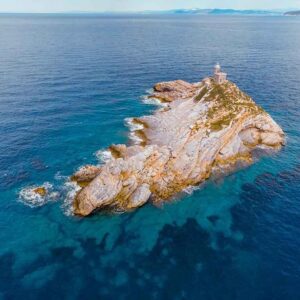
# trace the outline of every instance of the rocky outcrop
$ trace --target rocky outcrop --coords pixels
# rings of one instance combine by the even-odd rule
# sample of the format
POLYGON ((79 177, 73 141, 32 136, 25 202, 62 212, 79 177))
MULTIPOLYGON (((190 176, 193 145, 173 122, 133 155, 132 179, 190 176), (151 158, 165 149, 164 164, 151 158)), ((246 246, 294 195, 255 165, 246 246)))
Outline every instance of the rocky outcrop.
POLYGON ((99 174, 101 170, 99 167, 90 165, 86 165, 79 169, 71 178, 72 181, 76 181, 77 182, 79 186, 83 187, 87 185, 99 174))
POLYGON ((158 83, 154 86, 154 90, 153 94, 148 97, 153 98, 154 98, 158 99, 163 102, 171 102, 178 98, 183 99, 185 99, 193 96, 197 89, 198 85, 199 84, 192 84, 181 80, 177 80, 175 81, 158 83))
POLYGON ((42 197, 45 197, 47 193, 47 191, 45 187, 41 186, 40 187, 34 188, 33 192, 42 197))
POLYGON ((88 166, 81 169, 72 178, 81 184, 82 188, 74 200, 74 213, 84 216, 88 215, 97 210, 106 209, 127 211, 141 206, 150 201, 164 201, 189 186, 197 185, 216 173, 234 169, 238 163, 249 164, 253 161, 253 150, 257 149, 270 150, 278 150, 284 143, 284 133, 274 120, 247 95, 238 89, 236 85, 229 81, 221 85, 217 85, 212 78, 207 78, 201 82, 193 84, 182 81, 167 82, 156 84, 151 96, 169 104, 165 107, 157 111, 152 115, 132 119, 141 126, 135 133, 143 138, 138 144, 130 146, 122 145, 114 145, 110 147, 112 158, 109 162, 99 167, 88 166))

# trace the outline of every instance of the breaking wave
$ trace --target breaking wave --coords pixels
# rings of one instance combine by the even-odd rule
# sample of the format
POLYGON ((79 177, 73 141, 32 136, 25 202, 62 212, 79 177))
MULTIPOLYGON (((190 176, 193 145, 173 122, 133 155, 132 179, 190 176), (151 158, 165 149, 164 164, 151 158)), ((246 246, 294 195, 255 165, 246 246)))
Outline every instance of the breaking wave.
POLYGON ((143 139, 140 137, 133 131, 134 132, 130 132, 129 137, 129 138, 134 144, 138 145, 143 142, 143 139))
POLYGON ((200 189, 201 189, 202 185, 199 185, 195 186, 189 186, 184 189, 183 192, 189 195, 191 195, 196 191, 200 189))
POLYGON ((95 152, 95 155, 97 159, 99 162, 100 163, 106 163, 114 159, 112 155, 111 151, 107 150, 99 150, 95 152))
POLYGON ((63 203, 61 207, 62 207, 64 214, 68 216, 72 216, 74 213, 73 202, 75 197, 77 193, 81 189, 79 185, 76 182, 68 181, 64 184, 64 187, 63 187, 65 195, 63 203))
POLYGON ((130 132, 129 134, 129 138, 133 143, 138 145, 139 144, 142 142, 143 142, 143 140, 136 132, 140 130, 143 130, 144 128, 143 124, 135 122, 133 118, 126 118, 125 121, 126 126, 128 127, 130 132))
POLYGON ((166 107, 169 104, 165 103, 161 102, 162 101, 157 98, 155 98, 151 97, 151 98, 147 96, 143 96, 142 99, 142 101, 144 104, 153 105, 166 107))
POLYGON ((144 129, 144 128, 143 124, 138 123, 134 122, 134 118, 126 118, 125 121, 126 126, 128 127, 131 132, 144 129))
POLYGON ((40 186, 32 186, 24 188, 20 191, 19 196, 19 201, 28 206, 33 208, 34 207, 39 207, 44 205, 49 202, 58 200, 60 193, 53 190, 53 185, 48 182, 46 182, 40 186), (45 190, 45 196, 43 196, 36 192, 36 188, 41 188, 45 190))
POLYGON ((169 105, 167 103, 163 103, 160 99, 153 97, 149 97, 154 93, 154 89, 153 88, 151 89, 146 90, 146 95, 141 96, 141 99, 144 104, 152 105, 165 107, 169 105))

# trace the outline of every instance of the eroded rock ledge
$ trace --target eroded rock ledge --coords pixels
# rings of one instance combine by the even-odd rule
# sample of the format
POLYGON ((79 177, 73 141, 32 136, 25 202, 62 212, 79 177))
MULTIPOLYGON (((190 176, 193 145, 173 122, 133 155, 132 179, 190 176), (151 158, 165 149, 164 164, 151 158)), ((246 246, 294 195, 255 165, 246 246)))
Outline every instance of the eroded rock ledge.
POLYGON ((284 133, 271 117, 247 95, 238 89, 234 83, 228 81, 222 84, 216 84, 212 78, 206 78, 202 82, 191 84, 183 81, 165 82, 155 85, 153 94, 149 96, 168 104, 163 108, 157 111, 152 115, 135 118, 131 121, 139 126, 135 133, 141 139, 138 144, 129 146, 123 145, 112 145, 109 149, 113 158, 101 167, 91 166, 85 166, 73 175, 72 179, 78 182, 82 188, 74 200, 74 212, 79 215, 86 216, 97 210, 105 209, 130 210, 142 206, 148 201, 164 201, 189 186, 197 185, 210 177, 213 173, 231 169, 238 163, 250 164, 253 160, 253 149, 278 150, 284 143, 284 133))

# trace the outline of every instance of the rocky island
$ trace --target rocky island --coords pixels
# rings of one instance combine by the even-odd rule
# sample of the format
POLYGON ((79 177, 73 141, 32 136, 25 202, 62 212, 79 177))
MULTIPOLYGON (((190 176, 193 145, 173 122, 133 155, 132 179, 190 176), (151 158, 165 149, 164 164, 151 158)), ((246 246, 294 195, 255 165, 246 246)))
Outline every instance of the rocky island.
POLYGON ((211 175, 234 170, 241 164, 248 165, 252 163, 254 158, 254 150, 279 150, 284 143, 284 133, 274 120, 245 93, 240 90, 235 84, 227 80, 227 74, 221 72, 220 65, 215 65, 214 77, 209 77, 197 83, 190 83, 180 80, 155 84, 153 93, 149 96, 165 104, 163 108, 156 110, 153 115, 133 118, 132 123, 136 125, 135 135, 139 141, 132 145, 112 145, 109 149, 112 158, 102 166, 84 166, 75 173, 71 179, 77 182, 81 189, 77 194, 74 200, 74 211, 76 215, 86 216, 98 210, 118 210, 127 211, 140 207, 149 201, 156 202, 166 201, 179 192, 190 186, 196 186, 208 179, 211 175))

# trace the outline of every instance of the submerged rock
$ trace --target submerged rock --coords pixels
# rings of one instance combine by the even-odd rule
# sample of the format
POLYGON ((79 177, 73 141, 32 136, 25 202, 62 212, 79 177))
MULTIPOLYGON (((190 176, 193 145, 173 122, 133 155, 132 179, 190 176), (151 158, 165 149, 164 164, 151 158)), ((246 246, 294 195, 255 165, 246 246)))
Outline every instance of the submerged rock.
POLYGON ((216 173, 234 169, 239 163, 250 164, 253 160, 253 150, 257 149, 272 150, 279 150, 284 143, 284 133, 272 118, 247 95, 240 90, 234 83, 227 81, 222 84, 218 84, 211 78, 206 78, 201 82, 193 84, 182 81, 165 82, 155 85, 152 97, 168 103, 168 107, 158 110, 152 115, 133 119, 144 128, 138 129, 137 134, 143 138, 140 144, 132 146, 120 145, 113 145, 110 149, 114 159, 99 167, 88 166, 80 170, 73 176, 74 180, 85 183, 74 199, 74 210, 76 214, 84 216, 91 214, 94 210, 105 209, 130 210, 141 206, 151 199, 155 201, 164 201, 189 186, 197 185, 216 173))

